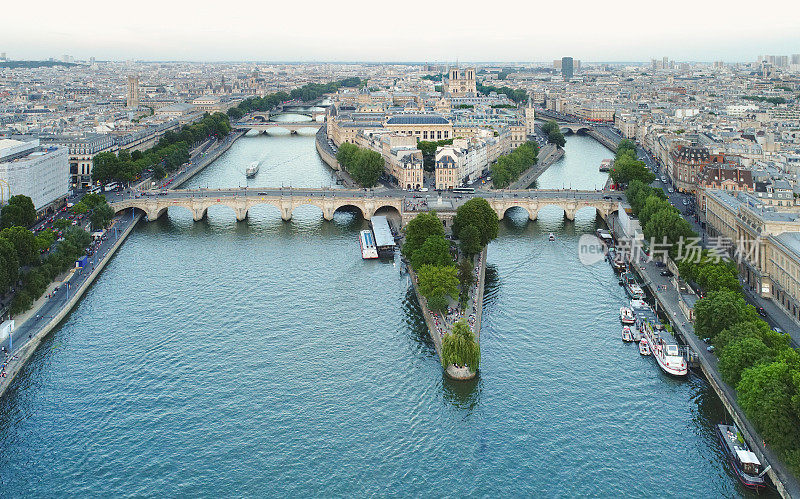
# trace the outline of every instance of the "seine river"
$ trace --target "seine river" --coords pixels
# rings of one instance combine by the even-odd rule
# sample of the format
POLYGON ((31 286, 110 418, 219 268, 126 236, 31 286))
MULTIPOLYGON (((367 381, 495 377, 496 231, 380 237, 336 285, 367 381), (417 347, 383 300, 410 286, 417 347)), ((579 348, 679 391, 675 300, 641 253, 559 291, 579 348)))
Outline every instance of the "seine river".
MULTIPOLYGON (((576 255, 577 238, 598 227, 591 210, 580 210, 574 223, 564 220, 560 209, 546 209, 530 224, 522 213, 511 213, 489 249, 480 377, 468 384, 446 381, 405 276, 390 262, 362 261, 356 236, 366 222, 349 213, 337 213, 333 222, 325 222, 316 207, 297 208, 292 222, 282 223, 277 209, 263 205, 241 224, 227 208, 210 209, 208 219, 194 224, 188 211, 174 209, 155 223, 140 223, 70 317, 45 341, 0 406, 0 487, 5 496, 124 495, 147 496, 615 496, 738 496, 743 494, 716 443, 711 425, 724 417, 719 400, 700 377, 677 381, 663 376, 652 359, 641 357, 635 345, 622 343, 618 309, 626 298, 608 265, 580 266, 576 255)), ((255 159, 264 161, 254 185, 332 185, 335 179, 315 154, 312 136, 244 137, 189 186, 230 186, 245 183, 243 168, 255 159)), ((566 157, 539 181, 544 188, 572 179, 574 188, 604 181, 596 167, 609 152, 585 138, 569 137, 566 157)))

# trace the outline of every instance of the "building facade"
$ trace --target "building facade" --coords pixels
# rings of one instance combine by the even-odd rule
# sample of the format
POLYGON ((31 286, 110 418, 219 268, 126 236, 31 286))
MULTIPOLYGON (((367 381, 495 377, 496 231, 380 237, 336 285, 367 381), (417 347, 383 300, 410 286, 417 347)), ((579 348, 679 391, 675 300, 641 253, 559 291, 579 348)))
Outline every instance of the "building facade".
POLYGON ((475 68, 467 68, 463 69, 455 68, 451 68, 448 74, 448 78, 445 84, 444 90, 446 95, 450 97, 474 97, 477 95, 476 82, 476 73, 475 68))
POLYGON ((31 198, 38 213, 50 210, 68 197, 69 187, 68 183, 69 179, 68 152, 67 148, 53 145, 41 146, 38 139, 27 141, 4 139, 0 141, 0 180, 8 186, 11 195, 24 195, 31 198))

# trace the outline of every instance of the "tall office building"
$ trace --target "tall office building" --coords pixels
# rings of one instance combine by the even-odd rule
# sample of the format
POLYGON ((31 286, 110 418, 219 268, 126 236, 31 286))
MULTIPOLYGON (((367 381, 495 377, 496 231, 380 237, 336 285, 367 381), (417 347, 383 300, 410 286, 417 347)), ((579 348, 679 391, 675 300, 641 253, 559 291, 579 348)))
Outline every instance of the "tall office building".
POLYGON ((134 109, 138 108, 139 102, 139 84, 138 75, 128 75, 128 87, 127 104, 127 108, 134 109))
POLYGON ((800 64, 800 54, 792 54, 791 57, 791 64, 800 64))
POLYGON ((564 80, 569 80, 574 76, 574 72, 573 57, 562 57, 562 61, 561 68, 562 76, 564 80))

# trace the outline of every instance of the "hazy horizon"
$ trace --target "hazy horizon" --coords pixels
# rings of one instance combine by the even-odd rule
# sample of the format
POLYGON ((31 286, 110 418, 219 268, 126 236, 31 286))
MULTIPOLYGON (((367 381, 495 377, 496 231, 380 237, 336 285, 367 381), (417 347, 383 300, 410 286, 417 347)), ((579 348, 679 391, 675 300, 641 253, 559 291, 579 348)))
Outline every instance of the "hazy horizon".
POLYGON ((567 54, 586 62, 644 62, 665 56, 675 60, 699 62, 750 62, 760 54, 781 55, 800 53, 800 4, 786 0, 774 1, 770 8, 745 12, 719 0, 704 3, 675 0, 666 6, 646 5, 627 0, 604 3, 577 0, 556 6, 509 5, 500 10, 477 2, 462 2, 456 5, 435 5, 416 0, 397 5, 363 3, 355 0, 342 0, 334 5, 316 0, 273 4, 244 0, 227 7, 206 8, 184 1, 170 3, 142 0, 131 9, 112 7, 98 0, 80 0, 68 3, 45 0, 37 4, 37 17, 31 18, 29 6, 17 3, 4 7, 8 19, 32 19, 4 27, 0 37, 0 50, 14 60, 41 60, 66 54, 78 59, 159 61, 218 62, 441 62, 448 61, 510 63, 549 62, 567 54))

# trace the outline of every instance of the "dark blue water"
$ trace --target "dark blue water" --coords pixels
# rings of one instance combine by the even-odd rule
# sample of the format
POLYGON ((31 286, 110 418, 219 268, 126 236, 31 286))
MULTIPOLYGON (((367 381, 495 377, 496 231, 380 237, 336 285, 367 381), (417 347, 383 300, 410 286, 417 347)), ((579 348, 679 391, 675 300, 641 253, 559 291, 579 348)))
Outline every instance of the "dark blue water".
MULTIPOLYGON (((737 496, 741 493, 714 439, 712 424, 723 417, 718 400, 700 377, 678 382, 663 376, 652 359, 640 357, 635 346, 621 342, 618 309, 625 297, 608 265, 581 266, 577 257, 577 237, 597 227, 592 213, 582 209, 574 223, 563 220, 560 209, 543 208, 536 223, 513 211, 489 249, 480 376, 470 384, 446 381, 406 280, 391 263, 361 260, 357 239, 363 220, 338 212, 333 222, 324 222, 316 207, 298 207, 291 222, 283 223, 276 209, 261 205, 241 224, 223 207, 210 208, 208 219, 194 224, 189 213, 177 209, 153 223, 141 223, 68 319, 41 347, 0 406, 0 487, 7 495, 282 496, 659 496, 737 496)), ((295 136, 241 142, 243 147, 294 145, 295 136)), ((232 162, 221 162, 206 172, 208 182, 231 175, 232 162)), ((299 164, 311 178, 326 173, 323 166, 312 162, 299 164)))

